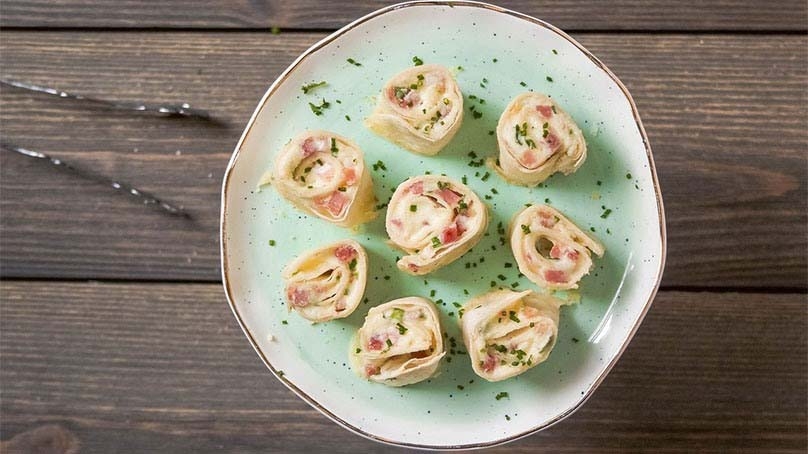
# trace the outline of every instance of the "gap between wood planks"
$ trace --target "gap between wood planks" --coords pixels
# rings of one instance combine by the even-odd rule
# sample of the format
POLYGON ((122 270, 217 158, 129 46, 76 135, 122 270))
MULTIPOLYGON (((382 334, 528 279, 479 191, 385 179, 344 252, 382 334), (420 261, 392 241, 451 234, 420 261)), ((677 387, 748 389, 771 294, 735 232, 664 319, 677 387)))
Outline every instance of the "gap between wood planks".
MULTIPOLYGON (((236 28, 224 27, 208 27, 204 28, 184 27, 169 28, 165 27, 91 27, 69 26, 36 26, 32 27, 20 26, 4 26, 2 31, 11 32, 37 32, 46 33, 75 32, 98 33, 209 33, 256 33, 265 32, 273 35, 272 28, 264 27, 236 28)), ((680 30, 654 29, 611 29, 563 28, 562 31, 568 34, 603 34, 668 36, 685 35, 706 35, 729 36, 735 35, 746 36, 774 36, 778 35, 791 36, 803 36, 808 34, 808 28, 800 30, 782 29, 760 30, 736 29, 723 29, 719 30, 701 29, 680 30)), ((338 30, 334 28, 281 28, 277 35, 288 34, 299 34, 332 33, 338 30)))
MULTIPOLYGON (((59 277, 54 278, 46 277, 15 277, 11 278, 0 278, 0 286, 4 283, 14 283, 37 282, 58 284, 63 283, 88 283, 111 284, 133 284, 156 285, 170 284, 183 285, 202 285, 221 284, 222 280, 193 280, 171 279, 145 279, 141 278, 127 279, 102 279, 59 277)), ((661 285, 657 291, 662 292, 703 293, 727 293, 750 294, 760 293, 785 295, 792 294, 808 294, 808 288, 792 287, 767 287, 763 286, 753 287, 731 287, 687 286, 676 285, 670 286, 661 285)))

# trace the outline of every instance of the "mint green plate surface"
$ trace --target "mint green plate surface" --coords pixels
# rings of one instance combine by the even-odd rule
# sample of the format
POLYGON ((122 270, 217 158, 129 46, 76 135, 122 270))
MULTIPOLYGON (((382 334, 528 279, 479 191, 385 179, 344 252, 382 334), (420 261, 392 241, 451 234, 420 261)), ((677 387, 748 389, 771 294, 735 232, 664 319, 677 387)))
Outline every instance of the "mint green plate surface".
POLYGON ((229 303, 252 345, 273 373, 302 398, 345 427, 371 439, 407 446, 445 449, 486 446, 513 440, 551 425, 576 410, 595 389, 623 351, 651 303, 661 276, 664 260, 664 214, 650 150, 634 106, 625 88, 600 62, 562 32, 543 22, 489 5, 469 2, 420 2, 391 6, 356 21, 315 45, 295 61, 268 90, 246 128, 225 174, 222 199, 222 270, 229 303), (397 184, 410 176, 429 172, 462 179, 489 205, 491 220, 486 236, 471 252, 429 276, 415 277, 399 272, 394 264, 400 254, 386 245, 383 208, 377 219, 352 232, 299 212, 269 187, 256 189, 262 174, 272 165, 274 156, 289 139, 305 129, 327 129, 355 140, 364 151, 380 205, 388 200, 397 184), (519 276, 510 248, 502 243, 498 228, 527 203, 549 203, 605 244, 607 253, 581 282, 580 303, 562 308, 558 342, 548 361, 515 378, 491 384, 474 375, 459 332, 456 305, 495 287, 539 289, 519 276), (349 368, 348 343, 370 307, 402 296, 424 296, 438 302, 448 347, 454 346, 433 379, 400 389, 363 381, 349 368), (482 158, 498 155, 494 132, 499 115, 512 97, 528 89, 550 94, 570 113, 585 133, 589 151, 585 164, 572 176, 555 175, 537 189, 509 185, 486 166, 474 167, 482 158), (406 151, 374 135, 362 125, 386 79, 413 64, 413 57, 454 69, 467 109, 462 128, 450 144, 436 157, 424 157, 406 151), (284 265, 306 250, 342 238, 354 238, 366 247, 370 268, 365 302, 347 319, 314 325, 286 309, 280 272, 284 265), (321 104, 323 99, 331 103, 321 116, 314 115, 308 103, 321 104), (321 80, 328 84, 304 95, 300 86, 321 80), (467 110, 472 104, 483 117, 475 119, 467 110), (385 167, 371 168, 380 160, 385 167))

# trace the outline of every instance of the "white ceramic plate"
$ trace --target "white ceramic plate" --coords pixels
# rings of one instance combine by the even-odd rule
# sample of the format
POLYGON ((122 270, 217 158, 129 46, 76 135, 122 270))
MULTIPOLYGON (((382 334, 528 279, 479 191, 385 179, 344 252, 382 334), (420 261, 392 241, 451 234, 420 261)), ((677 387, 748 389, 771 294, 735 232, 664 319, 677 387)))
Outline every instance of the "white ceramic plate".
POLYGON ((589 397, 621 355, 649 307, 661 278, 665 251, 664 215, 650 148, 633 101, 622 83, 596 58, 560 30, 537 19, 486 4, 469 2, 414 2, 383 9, 355 21, 309 48, 274 82, 260 102, 234 152, 223 180, 221 235, 223 281, 228 301, 246 336, 268 368, 292 391, 339 424, 370 439, 403 446, 442 449, 483 447, 510 441, 550 426, 572 413, 589 397), (474 250, 447 267, 423 278, 402 274, 395 268, 396 253, 385 244, 384 213, 358 231, 342 229, 298 212, 271 188, 257 191, 257 183, 279 149, 291 138, 305 129, 327 129, 355 140, 364 150, 367 164, 383 163, 371 171, 380 203, 386 202, 397 184, 413 174, 442 173, 468 183, 489 205, 492 218, 487 235, 474 250), (500 244, 499 229, 524 203, 550 203, 606 244, 607 252, 581 284, 581 303, 562 309, 559 339, 550 359, 519 377, 491 384, 474 375, 459 334, 455 304, 500 285, 522 289, 536 287, 518 275, 510 249, 500 244), (449 346, 456 342, 434 379, 404 388, 390 388, 361 380, 349 369, 348 343, 371 306, 409 295, 430 297, 438 303, 449 346), (548 93, 568 111, 583 129, 590 151, 585 165, 571 176, 556 176, 534 189, 510 186, 484 167, 475 167, 470 150, 479 158, 496 155, 495 124, 510 98, 528 89, 548 93), (440 63, 454 70, 468 107, 474 105, 481 118, 467 114, 459 134, 437 157, 411 154, 370 133, 362 124, 385 80, 412 64, 415 56, 427 63, 440 63), (280 269, 306 249, 350 236, 368 249, 371 269, 365 303, 349 318, 314 326, 285 309, 280 269), (301 85, 325 80, 328 85, 303 95, 301 85), (317 117, 308 104, 319 105, 325 98, 331 105, 317 117))

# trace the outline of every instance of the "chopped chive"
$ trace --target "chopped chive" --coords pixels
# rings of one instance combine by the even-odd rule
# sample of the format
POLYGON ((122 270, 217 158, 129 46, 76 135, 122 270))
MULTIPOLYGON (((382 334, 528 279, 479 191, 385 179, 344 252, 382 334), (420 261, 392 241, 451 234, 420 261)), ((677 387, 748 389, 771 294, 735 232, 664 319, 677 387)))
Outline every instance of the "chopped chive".
POLYGON ((301 91, 302 90, 304 94, 308 94, 311 91, 319 87, 327 85, 327 81, 322 81, 318 82, 315 82, 307 84, 301 87, 301 91))
POLYGON ((274 246, 276 245, 276 241, 274 240, 269 240, 268 242, 269 246, 274 246))
POLYGON ((330 103, 324 99, 322 99, 322 103, 320 105, 316 105, 310 102, 308 103, 312 111, 316 116, 320 116, 323 114, 323 110, 328 108, 330 107, 330 103))
POLYGON ((418 66, 423 65, 423 61, 417 56, 413 56, 412 59, 413 64, 414 62, 414 66, 418 66))
POLYGON ((410 209, 411 212, 416 212, 417 210, 417 205, 410 205, 409 209, 410 209))
POLYGON ((438 247, 442 244, 439 238, 435 237, 431 237, 433 238, 431 239, 433 247, 437 248, 438 247))
POLYGON ((530 227, 527 225, 522 224, 521 227, 522 230, 524 234, 528 234, 531 233, 530 227))
POLYGON ((500 400, 503 398, 509 398, 509 394, 506 392, 499 392, 495 397, 496 400, 500 400))
POLYGON ((349 63, 355 66, 361 66, 363 65, 352 58, 348 58, 347 61, 349 63))
POLYGON ((611 214, 612 210, 610 209, 606 209, 600 217, 603 219, 605 219, 611 214))
POLYGON ((509 319, 517 323, 521 322, 520 321, 520 319, 516 316, 516 312, 514 311, 509 311, 509 319))
POLYGON ((553 82, 553 81, 552 77, 548 76, 547 75, 546 80, 549 82, 553 82))
POLYGON ((400 323, 397 323, 396 326, 399 332, 399 334, 405 334, 408 330, 405 326, 400 323))

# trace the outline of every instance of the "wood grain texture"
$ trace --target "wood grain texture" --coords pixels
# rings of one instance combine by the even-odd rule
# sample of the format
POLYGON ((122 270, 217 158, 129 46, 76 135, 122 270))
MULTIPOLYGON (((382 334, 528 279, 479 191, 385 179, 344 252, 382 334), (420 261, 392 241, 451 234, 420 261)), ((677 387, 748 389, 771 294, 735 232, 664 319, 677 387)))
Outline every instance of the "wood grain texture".
MULTIPOLYGON (((4 0, 0 27, 111 27, 190 28, 264 28, 275 27, 301 29, 334 29, 375 10, 398 2, 394 1, 363 0, 347 2, 255 0, 212 1, 173 0, 157 2, 140 0, 4 0)), ((719 0, 707 2, 695 0, 672 2, 664 0, 627 0, 597 1, 550 0, 539 2, 524 0, 505 0, 496 2, 500 6, 535 16, 566 29, 579 30, 805 30, 808 11, 805 2, 797 0, 779 1, 776 6, 753 0, 719 0)))
MULTIPOLYGON (((323 452, 387 452, 391 450, 343 430, 293 395, 267 372, 242 335, 224 300, 221 287, 214 284, 142 284, 58 283, 3 281, 1 289, 0 348, 2 355, 0 402, 1 440, 47 425, 55 425, 61 437, 76 436, 83 452, 323 452)), ((567 420, 547 430, 492 452, 747 452, 804 452, 806 448, 806 392, 808 325, 805 295, 734 294, 662 292, 621 360, 589 402, 567 420)))
MULTIPOLYGON (((106 188, 87 184, 31 160, 6 153, 0 154, 0 249, 0 272, 7 277, 125 278, 183 280, 219 280, 217 238, 220 183, 223 171, 241 130, 267 86, 298 54, 323 34, 203 33, 166 32, 150 33, 32 32, 6 31, 0 44, 2 76, 110 98, 181 101, 215 112, 227 124, 219 128, 195 121, 162 119, 97 109, 85 109, 71 102, 3 89, 0 116, 5 138, 140 187, 186 209, 195 217, 191 223, 145 209, 106 188)), ((806 288, 808 221, 806 214, 808 127, 806 36, 686 35, 627 35, 580 33, 575 36, 619 75, 635 96, 654 150, 667 212, 669 241, 665 286, 760 287, 806 288)))

